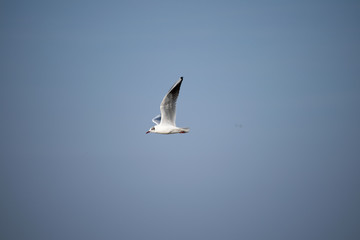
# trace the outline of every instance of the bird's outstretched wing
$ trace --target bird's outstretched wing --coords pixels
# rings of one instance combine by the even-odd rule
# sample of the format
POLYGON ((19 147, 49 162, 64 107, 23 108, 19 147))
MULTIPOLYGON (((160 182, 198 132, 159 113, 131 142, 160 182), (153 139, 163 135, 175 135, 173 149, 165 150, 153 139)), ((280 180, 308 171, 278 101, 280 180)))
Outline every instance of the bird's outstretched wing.
POLYGON ((179 77, 181 78, 172 86, 167 94, 163 99, 160 106, 161 117, 161 121, 160 124, 163 125, 169 125, 176 126, 175 122, 176 118, 176 103, 179 93, 182 81, 183 81, 183 77, 179 77))
POLYGON ((158 115, 151 120, 157 125, 159 125, 161 121, 161 115, 160 114, 158 115))

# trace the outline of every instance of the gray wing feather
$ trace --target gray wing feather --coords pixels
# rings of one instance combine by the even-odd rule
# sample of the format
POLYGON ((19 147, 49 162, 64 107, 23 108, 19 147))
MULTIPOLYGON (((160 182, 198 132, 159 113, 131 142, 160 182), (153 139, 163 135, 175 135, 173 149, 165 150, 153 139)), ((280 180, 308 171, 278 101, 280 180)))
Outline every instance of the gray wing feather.
POLYGON ((157 125, 159 125, 161 121, 161 115, 160 114, 158 115, 151 120, 157 125))
POLYGON ((172 86, 167 94, 163 99, 160 106, 161 116, 161 124, 167 124, 175 126, 176 114, 176 103, 179 93, 182 81, 183 81, 183 77, 179 77, 181 78, 172 86))

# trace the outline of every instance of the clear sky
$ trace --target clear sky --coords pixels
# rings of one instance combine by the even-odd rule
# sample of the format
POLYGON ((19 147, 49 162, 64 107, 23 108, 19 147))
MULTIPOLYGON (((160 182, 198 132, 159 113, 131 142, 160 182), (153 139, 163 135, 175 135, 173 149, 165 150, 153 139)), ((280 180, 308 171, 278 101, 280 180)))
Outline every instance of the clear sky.
POLYGON ((152 239, 156 240, 183 239, 229 240, 288 239, 360 239, 360 18, 360 1, 118 1, 28 1, 4 0, 0 5, 0 239, 120 239, 129 240, 152 239), (144 134, 153 124, 150 120, 159 113, 159 105, 164 95, 180 76, 184 76, 177 107, 177 125, 192 128, 188 134, 166 135, 144 134))

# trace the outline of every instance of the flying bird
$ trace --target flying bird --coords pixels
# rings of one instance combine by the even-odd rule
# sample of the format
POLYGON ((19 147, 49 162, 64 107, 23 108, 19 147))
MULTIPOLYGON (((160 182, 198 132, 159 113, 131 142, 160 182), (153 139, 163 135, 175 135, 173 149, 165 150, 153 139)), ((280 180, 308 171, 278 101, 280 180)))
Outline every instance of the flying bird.
POLYGON ((176 102, 179 94, 180 88, 184 77, 180 77, 180 78, 170 89, 163 99, 160 105, 160 112, 161 114, 153 118, 152 120, 156 125, 150 128, 146 133, 170 134, 181 133, 185 133, 189 132, 190 128, 184 128, 176 127, 175 121, 176 119, 176 102))

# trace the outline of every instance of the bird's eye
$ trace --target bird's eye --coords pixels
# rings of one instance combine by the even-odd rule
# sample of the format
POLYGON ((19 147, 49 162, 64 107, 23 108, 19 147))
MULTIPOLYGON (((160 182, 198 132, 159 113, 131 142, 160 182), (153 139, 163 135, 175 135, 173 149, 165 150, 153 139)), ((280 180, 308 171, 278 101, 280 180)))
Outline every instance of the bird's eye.
POLYGON ((151 130, 155 130, 155 127, 152 127, 151 130))

